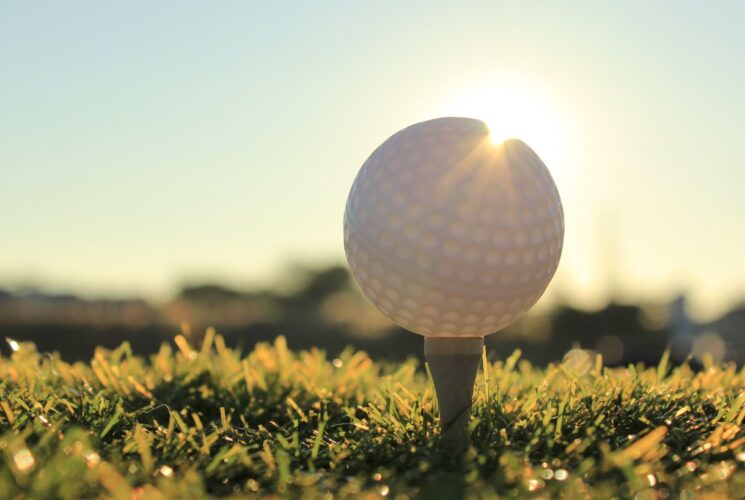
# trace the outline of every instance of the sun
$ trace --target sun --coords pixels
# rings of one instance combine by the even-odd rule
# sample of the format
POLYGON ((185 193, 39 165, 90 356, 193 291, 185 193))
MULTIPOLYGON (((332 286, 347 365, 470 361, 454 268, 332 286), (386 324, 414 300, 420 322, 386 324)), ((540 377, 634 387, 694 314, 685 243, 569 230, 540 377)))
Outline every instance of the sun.
POLYGON ((564 128, 555 104, 539 92, 530 89, 523 85, 508 85, 503 84, 479 86, 459 93, 443 109, 444 113, 450 116, 460 116, 481 119, 489 128, 489 141, 497 145, 508 139, 517 138, 529 145, 546 161, 553 160, 562 155, 565 142, 564 128))

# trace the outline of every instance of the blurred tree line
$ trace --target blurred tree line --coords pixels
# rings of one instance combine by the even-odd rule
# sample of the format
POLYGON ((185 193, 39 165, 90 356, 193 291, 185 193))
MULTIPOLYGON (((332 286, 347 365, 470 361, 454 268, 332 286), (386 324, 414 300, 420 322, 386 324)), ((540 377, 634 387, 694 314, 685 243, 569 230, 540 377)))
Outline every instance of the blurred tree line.
MULTIPOLYGON (((345 267, 302 270, 298 286, 289 291, 267 290, 239 290, 216 283, 185 285, 174 299, 163 305, 153 305, 140 300, 83 300, 71 295, 52 295, 40 293, 14 293, 0 290, 0 336, 20 341, 34 341, 41 351, 58 351, 67 359, 89 359, 97 346, 113 347, 127 340, 135 352, 145 354, 157 351, 162 342, 170 341, 177 332, 184 332, 197 344, 208 327, 215 327, 231 346, 250 350, 255 343, 284 335, 293 349, 320 347, 333 356, 348 346, 368 351, 375 358, 399 359, 422 355, 422 337, 402 331, 381 314, 360 294, 345 267)), ((571 348, 591 349, 601 353, 607 365, 634 362, 657 363, 666 348, 671 346, 674 360, 681 361, 692 354, 717 354, 720 359, 742 360, 745 353, 741 333, 745 322, 745 308, 735 310, 712 323, 697 326, 685 313, 685 304, 678 301, 671 305, 640 305, 611 303, 598 311, 583 311, 564 304, 545 314, 531 313, 500 333, 486 337, 491 355, 506 356, 519 347, 527 359, 542 364, 559 359, 571 348)), ((1 348, 7 354, 10 345, 1 348)))

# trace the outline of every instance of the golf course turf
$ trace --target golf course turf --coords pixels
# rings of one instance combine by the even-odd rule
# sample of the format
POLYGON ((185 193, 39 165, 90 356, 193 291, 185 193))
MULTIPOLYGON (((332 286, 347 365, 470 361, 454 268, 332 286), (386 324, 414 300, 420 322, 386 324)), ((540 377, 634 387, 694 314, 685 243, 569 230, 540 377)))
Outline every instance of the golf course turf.
POLYGON ((596 356, 537 368, 522 360, 518 351, 506 359, 484 361, 477 378, 470 424, 470 444, 462 453, 454 452, 447 435, 440 436, 431 380, 416 360, 396 364, 372 361, 364 352, 346 351, 331 360, 320 350, 291 351, 281 336, 272 344, 259 344, 247 355, 226 347, 221 337, 210 330, 196 343, 180 335, 149 358, 132 355, 127 343, 112 351, 100 349, 89 363, 68 364, 55 354, 38 353, 32 344, 9 342, 15 352, 0 358, 0 497, 65 497, 162 498, 216 496, 264 496, 321 498, 486 498, 498 496, 684 498, 745 496, 745 370, 705 360, 698 372, 686 365, 670 367, 665 355, 657 367, 606 368, 596 356))

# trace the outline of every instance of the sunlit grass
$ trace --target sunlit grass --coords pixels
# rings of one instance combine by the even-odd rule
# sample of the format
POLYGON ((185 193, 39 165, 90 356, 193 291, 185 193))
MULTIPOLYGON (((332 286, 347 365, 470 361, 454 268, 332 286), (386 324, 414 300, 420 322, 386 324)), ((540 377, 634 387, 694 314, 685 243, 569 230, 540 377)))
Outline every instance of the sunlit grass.
POLYGON ((32 345, 20 343, 11 358, 0 357, 0 496, 69 497, 164 498, 245 494, 319 497, 331 492, 337 497, 377 496, 450 498, 470 494, 486 496, 538 494, 569 497, 692 497, 706 492, 735 496, 745 491, 745 370, 709 364, 697 374, 686 366, 670 369, 666 360, 651 368, 606 369, 599 363, 553 365, 539 370, 520 360, 518 351, 505 360, 486 364, 477 381, 470 445, 463 456, 453 456, 438 438, 435 402, 430 381, 414 360, 393 365, 372 362, 365 353, 348 351, 331 360, 318 350, 292 352, 281 337, 272 345, 261 344, 246 356, 225 347, 222 338, 209 330, 200 346, 181 336, 148 359, 132 355, 126 344, 113 351, 99 350, 90 363, 67 364, 54 354, 38 354, 32 345))

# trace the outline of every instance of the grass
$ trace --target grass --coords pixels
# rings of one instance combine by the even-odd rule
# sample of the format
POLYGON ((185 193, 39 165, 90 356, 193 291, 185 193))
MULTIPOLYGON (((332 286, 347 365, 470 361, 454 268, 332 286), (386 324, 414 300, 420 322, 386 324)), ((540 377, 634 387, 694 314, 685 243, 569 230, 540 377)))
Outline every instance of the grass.
POLYGON ((432 383, 415 360, 395 365, 372 362, 364 352, 347 351, 331 361, 319 350, 292 352, 280 336, 273 345, 261 344, 246 356, 226 347, 220 336, 209 330, 201 346, 192 346, 183 335, 148 359, 132 355, 126 343, 114 351, 99 350, 90 363, 68 364, 54 354, 39 354, 31 344, 19 344, 10 358, 0 356, 0 497, 62 497, 165 498, 211 496, 267 496, 319 498, 439 498, 515 496, 586 498, 625 497, 650 498, 736 497, 745 493, 745 370, 708 363, 697 373, 685 365, 670 370, 664 358, 658 367, 609 369, 596 362, 570 362, 539 369, 519 360, 519 351, 505 360, 485 364, 477 380, 469 447, 462 456, 454 456, 439 437, 432 383))

